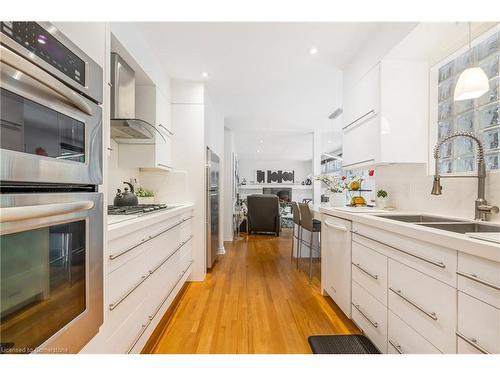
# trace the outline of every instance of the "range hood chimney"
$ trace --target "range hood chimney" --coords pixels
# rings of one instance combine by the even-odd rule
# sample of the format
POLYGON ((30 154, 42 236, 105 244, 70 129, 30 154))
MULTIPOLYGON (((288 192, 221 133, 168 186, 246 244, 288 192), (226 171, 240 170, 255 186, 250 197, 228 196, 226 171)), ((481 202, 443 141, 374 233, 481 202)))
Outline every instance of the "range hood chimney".
POLYGON ((111 66, 112 70, 111 75, 111 137, 117 142, 131 143, 135 140, 141 143, 150 140, 154 141, 156 132, 163 138, 162 134, 157 130, 155 126, 142 119, 136 118, 135 97, 135 72, 124 60, 121 56, 116 53, 111 53, 111 66))

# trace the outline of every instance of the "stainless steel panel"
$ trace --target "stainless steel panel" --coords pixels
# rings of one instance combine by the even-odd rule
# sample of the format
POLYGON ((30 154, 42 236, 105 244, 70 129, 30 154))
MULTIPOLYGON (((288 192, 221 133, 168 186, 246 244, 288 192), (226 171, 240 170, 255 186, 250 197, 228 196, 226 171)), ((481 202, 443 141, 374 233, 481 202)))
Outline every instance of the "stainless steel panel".
POLYGON ((135 113, 135 73, 129 65, 116 53, 111 53, 111 82, 112 86, 111 95, 111 119, 134 119, 136 114, 135 113))
POLYGON ((462 223, 456 222, 458 223, 449 223, 433 224, 435 223, 427 224, 417 224, 419 225, 428 227, 462 234, 467 233, 493 232, 500 232, 500 226, 492 225, 481 224, 476 222, 460 222, 462 223))
POLYGON ((97 333, 103 321, 103 198, 101 193, 81 193, 17 194, 0 194, 0 208, 5 209, 16 209, 22 214, 29 207, 35 207, 38 213, 43 210, 44 214, 33 218, 26 218, 22 215, 9 215, 10 219, 0 223, 0 236, 81 220, 85 220, 86 226, 85 292, 86 306, 85 310, 37 348, 36 351, 49 352, 62 352, 76 353, 97 333), (65 204, 69 207, 65 210, 60 208, 65 204))
POLYGON ((219 207, 220 203, 219 198, 219 157, 207 147, 206 185, 206 240, 207 262, 207 267, 212 268, 214 263, 217 258, 217 254, 219 245, 219 207))

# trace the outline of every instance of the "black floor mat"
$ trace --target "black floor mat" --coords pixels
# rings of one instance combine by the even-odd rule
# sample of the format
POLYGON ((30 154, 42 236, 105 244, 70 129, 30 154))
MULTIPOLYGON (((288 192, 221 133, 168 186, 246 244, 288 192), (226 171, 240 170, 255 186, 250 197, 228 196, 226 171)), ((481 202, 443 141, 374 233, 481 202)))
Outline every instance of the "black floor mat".
POLYGON ((379 350, 374 345, 368 338, 362 335, 323 335, 319 336, 310 336, 308 339, 309 344, 314 354, 380 354, 379 350))

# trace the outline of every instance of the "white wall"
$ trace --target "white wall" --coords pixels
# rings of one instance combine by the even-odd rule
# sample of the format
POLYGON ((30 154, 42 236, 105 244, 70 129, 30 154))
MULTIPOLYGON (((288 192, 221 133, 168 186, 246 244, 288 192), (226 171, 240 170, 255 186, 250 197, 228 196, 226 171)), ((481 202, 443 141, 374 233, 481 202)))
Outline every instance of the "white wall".
POLYGON ((224 241, 232 241, 233 237, 233 211, 235 200, 233 189, 234 172, 233 165, 233 156, 235 153, 235 149, 234 134, 232 130, 228 129, 224 129, 224 169, 225 171, 223 183, 225 192, 223 202, 223 214, 224 218, 223 229, 223 237, 224 241))
POLYGON ((279 170, 288 171, 295 170, 295 181, 296 183, 304 181, 308 175, 312 174, 312 161, 275 160, 257 160, 245 158, 239 160, 239 168, 240 182, 245 178, 248 184, 256 180, 256 170, 260 169, 265 171, 270 170, 279 170))
MULTIPOLYGON (((436 196, 430 194, 432 186, 433 176, 427 175, 426 164, 400 164, 396 165, 377 167, 375 173, 376 189, 383 189, 388 191, 390 205, 394 205, 399 209, 426 212, 474 219, 474 202, 477 196, 477 180, 472 178, 462 179, 441 179, 443 190, 442 195, 436 196)), ((500 205, 500 172, 488 173, 486 188, 486 199, 491 204, 500 205)), ((500 222, 500 215, 491 215, 491 221, 500 222)))
POLYGON ((172 123, 175 136, 173 146, 173 160, 175 167, 187 171, 187 187, 186 192, 188 200, 194 204, 193 232, 194 236, 192 253, 194 262, 191 280, 196 281, 202 281, 206 273, 205 208, 205 160, 206 156, 205 143, 204 83, 172 81, 172 123))

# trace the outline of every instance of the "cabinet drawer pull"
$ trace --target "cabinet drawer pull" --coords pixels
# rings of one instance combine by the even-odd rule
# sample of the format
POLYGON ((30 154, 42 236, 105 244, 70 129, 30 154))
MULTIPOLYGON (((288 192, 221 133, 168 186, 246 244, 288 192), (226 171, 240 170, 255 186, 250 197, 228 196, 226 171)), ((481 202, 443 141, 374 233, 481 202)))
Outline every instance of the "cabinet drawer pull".
POLYGON ((141 329, 139 333, 133 341, 128 350, 127 349, 127 354, 131 353, 134 347, 140 339, 148 327, 150 323, 150 322, 149 318, 148 321, 144 324, 141 325, 141 329))
POLYGON ((357 118, 350 123, 341 129, 345 131, 346 130, 350 127, 352 126, 361 120, 372 114, 374 115, 375 114, 375 110, 372 109, 363 115, 357 118))
POLYGON ((117 307, 131 294, 150 276, 148 275, 150 274, 141 276, 141 278, 139 282, 138 282, 115 302, 109 304, 109 310, 111 311, 115 309, 117 307))
POLYGON ((352 264, 364 273, 371 277, 372 278, 376 280, 378 280, 378 275, 375 275, 371 273, 365 269, 360 266, 360 264, 352 263, 352 264))
POLYGON ((433 312, 429 313, 418 304, 407 297, 400 291, 402 290, 396 290, 390 287, 389 290, 390 290, 398 296, 422 312, 427 316, 436 321, 438 320, 437 314, 433 312))
POLYGON ((477 275, 473 274, 466 273, 459 271, 455 272, 459 275, 489 287, 494 289, 496 290, 500 290, 500 286, 482 279, 478 278, 477 275))
POLYGON ((395 343, 391 340, 389 339, 388 341, 391 346, 400 354, 405 354, 402 350, 401 345, 395 343))
POLYGON ((157 271, 160 267, 164 264, 174 255, 188 242, 193 238, 193 235, 190 235, 186 240, 181 242, 174 250, 156 266, 150 270, 149 269, 149 273, 150 275, 157 271))
POLYGON ((372 320, 363 312, 358 304, 353 304, 353 305, 364 318, 375 328, 378 328, 378 323, 372 320))
POLYGON ((474 338, 469 338, 459 332, 456 332, 456 335, 478 350, 484 354, 492 354, 489 352, 477 343, 477 340, 474 338))
POLYGON ((161 307, 170 296, 182 278, 192 265, 193 261, 189 261, 187 268, 181 272, 180 275, 176 281, 167 294, 167 296, 163 299, 159 305, 151 315, 148 315, 148 321, 144 324, 141 325, 141 329, 139 333, 133 341, 127 352, 127 354, 131 352, 146 330, 161 308, 161 307))
POLYGON ((364 238, 395 250, 423 261, 443 269, 447 267, 444 263, 432 260, 425 257, 414 254, 407 251, 403 250, 400 249, 369 237, 359 233, 356 231, 352 231, 352 233, 364 238))
POLYGON ((122 251, 115 254, 109 255, 109 259, 112 260, 116 259, 121 256, 133 250, 139 246, 163 234, 180 225, 187 220, 184 219, 180 220, 174 224, 158 233, 154 235, 148 236, 147 238, 143 239, 138 243, 122 251))
POLYGON ((324 221, 324 222, 326 226, 327 226, 333 229, 341 231, 346 232, 348 231, 346 227, 341 225, 330 222, 327 220, 324 221))

